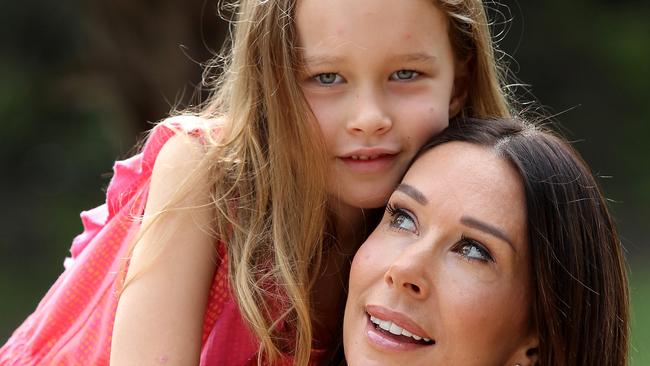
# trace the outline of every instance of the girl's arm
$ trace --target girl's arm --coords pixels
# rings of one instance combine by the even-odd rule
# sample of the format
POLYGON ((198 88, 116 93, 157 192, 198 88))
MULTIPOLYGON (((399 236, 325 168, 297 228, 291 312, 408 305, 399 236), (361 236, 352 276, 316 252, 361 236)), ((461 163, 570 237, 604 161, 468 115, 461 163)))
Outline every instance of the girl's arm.
POLYGON ((171 210, 154 220, 154 215, 162 210, 184 181, 195 169, 203 154, 203 148, 199 142, 184 136, 178 135, 171 138, 163 147, 156 160, 152 175, 149 194, 142 228, 146 228, 141 239, 134 248, 126 278, 127 284, 119 299, 114 327, 110 365, 195 365, 199 364, 203 318, 214 270, 215 240, 209 233, 213 212, 210 208, 210 190, 206 177, 193 182, 191 192, 178 203, 172 205, 171 210))

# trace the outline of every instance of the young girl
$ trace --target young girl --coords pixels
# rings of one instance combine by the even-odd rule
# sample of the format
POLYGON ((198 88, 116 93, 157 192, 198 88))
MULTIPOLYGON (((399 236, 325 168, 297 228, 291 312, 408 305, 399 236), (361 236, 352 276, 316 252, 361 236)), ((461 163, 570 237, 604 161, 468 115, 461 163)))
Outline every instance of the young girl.
POLYGON ((567 142, 551 133, 515 120, 477 120, 453 121, 449 128, 425 147, 389 200, 384 220, 359 249, 353 261, 344 324, 345 351, 349 365, 592 365, 621 366, 627 363, 629 306, 626 273, 622 248, 605 201, 589 169, 567 142))
POLYGON ((242 364, 259 362, 300 364, 325 363, 339 336, 349 258, 363 239, 371 217, 362 210, 382 206, 422 143, 447 126, 449 118, 461 115, 484 117, 506 116, 510 113, 495 60, 484 10, 481 1, 385 0, 248 0, 237 3, 233 43, 213 97, 195 117, 181 116, 166 120, 153 130, 140 155, 116 164, 105 205, 82 215, 85 231, 74 240, 67 268, 36 309, 0 351, 0 363, 20 365, 53 364, 138 364, 242 364), (142 224, 134 218, 144 214, 142 224))

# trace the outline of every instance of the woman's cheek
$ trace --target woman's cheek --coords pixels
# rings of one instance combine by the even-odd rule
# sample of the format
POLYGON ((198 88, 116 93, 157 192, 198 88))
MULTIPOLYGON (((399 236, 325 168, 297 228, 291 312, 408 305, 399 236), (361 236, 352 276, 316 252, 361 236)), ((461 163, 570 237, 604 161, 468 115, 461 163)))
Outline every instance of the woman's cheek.
POLYGON ((441 301, 446 304, 445 308, 455 323, 454 329, 465 335, 471 334, 477 329, 485 329, 489 339, 489 330, 493 330, 496 334, 500 333, 501 326, 498 325, 505 319, 515 315, 521 307, 517 305, 523 301, 526 295, 520 293, 518 285, 499 278, 495 273, 484 268, 461 268, 463 264, 474 266, 486 266, 486 264, 468 262, 470 263, 458 263, 459 267, 447 268, 445 278, 440 278, 443 283, 438 282, 443 288, 440 293, 445 295, 441 301), (510 314, 504 318, 503 314, 510 314))
POLYGON ((379 231, 383 229, 378 228, 357 251, 352 261, 350 276, 350 292, 356 285, 361 289, 368 288, 377 282, 383 280, 383 275, 390 266, 391 260, 395 255, 395 242, 390 242, 386 243, 379 231))
POLYGON ((446 290, 440 292, 446 299, 440 299, 441 303, 441 317, 446 322, 454 322, 445 328, 453 331, 457 337, 470 339, 478 336, 475 333, 477 329, 487 330, 491 328, 493 321, 498 319, 492 319, 493 315, 504 314, 503 309, 498 309, 497 302, 494 301, 494 293, 490 293, 490 288, 486 287, 476 286, 476 284, 468 284, 461 280, 454 281, 452 280, 446 290))
POLYGON ((459 254, 455 252, 449 252, 445 259, 445 266, 448 272, 455 280, 459 282, 459 286, 463 286, 467 288, 485 289, 494 288, 500 288, 503 281, 507 280, 504 275, 503 270, 495 262, 481 262, 477 260, 471 260, 463 257, 459 254))
POLYGON ((350 272, 350 290, 351 294, 357 288, 364 288, 368 275, 372 270, 374 266, 372 265, 373 261, 371 246, 366 242, 358 250, 353 259, 350 272))

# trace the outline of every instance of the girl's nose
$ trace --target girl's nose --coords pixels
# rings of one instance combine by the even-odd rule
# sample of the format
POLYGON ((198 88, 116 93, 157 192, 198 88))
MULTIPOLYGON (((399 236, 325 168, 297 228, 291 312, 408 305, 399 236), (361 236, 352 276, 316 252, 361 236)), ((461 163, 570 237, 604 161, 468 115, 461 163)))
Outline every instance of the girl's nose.
POLYGON ((399 258, 393 262, 384 275, 384 279, 388 286, 395 290, 417 299, 424 299, 430 295, 431 287, 430 279, 427 276, 428 269, 424 262, 428 257, 425 253, 410 251, 401 254, 399 258))
POLYGON ((382 135, 388 132, 392 127, 392 121, 387 112, 387 107, 378 92, 366 92, 362 94, 359 94, 356 100, 355 111, 347 124, 347 129, 349 133, 356 135, 363 135, 367 136, 382 135))

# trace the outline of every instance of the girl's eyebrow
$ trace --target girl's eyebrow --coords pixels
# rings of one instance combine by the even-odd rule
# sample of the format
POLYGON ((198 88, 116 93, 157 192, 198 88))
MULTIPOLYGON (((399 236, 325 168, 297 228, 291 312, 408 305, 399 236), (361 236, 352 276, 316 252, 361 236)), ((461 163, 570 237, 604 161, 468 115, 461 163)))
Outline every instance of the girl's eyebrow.
POLYGON ((468 216, 461 216, 460 222, 465 225, 476 229, 498 238, 506 242, 513 250, 516 254, 517 251, 511 239, 506 235, 504 231, 494 226, 482 221, 472 217, 468 216))
POLYGON ((414 53, 410 53, 397 55, 391 58, 396 61, 407 62, 433 63, 437 62, 438 58, 426 52, 416 52, 414 53))
MULTIPOLYGON (((389 58, 393 62, 407 62, 430 63, 437 63, 438 58, 426 52, 416 52, 414 53, 400 54, 389 58)), ((303 61, 304 64, 314 67, 324 65, 343 63, 344 58, 340 56, 328 55, 313 55, 309 56, 304 56, 303 61)))
POLYGON ((342 62, 343 58, 338 56, 320 55, 315 55, 313 56, 304 56, 303 61, 304 64, 313 67, 324 65, 334 64, 342 62))
POLYGON ((428 200, 423 193, 416 188, 408 184, 404 183, 400 183, 396 189, 396 191, 399 191, 404 193, 422 205, 426 205, 430 202, 428 200))

